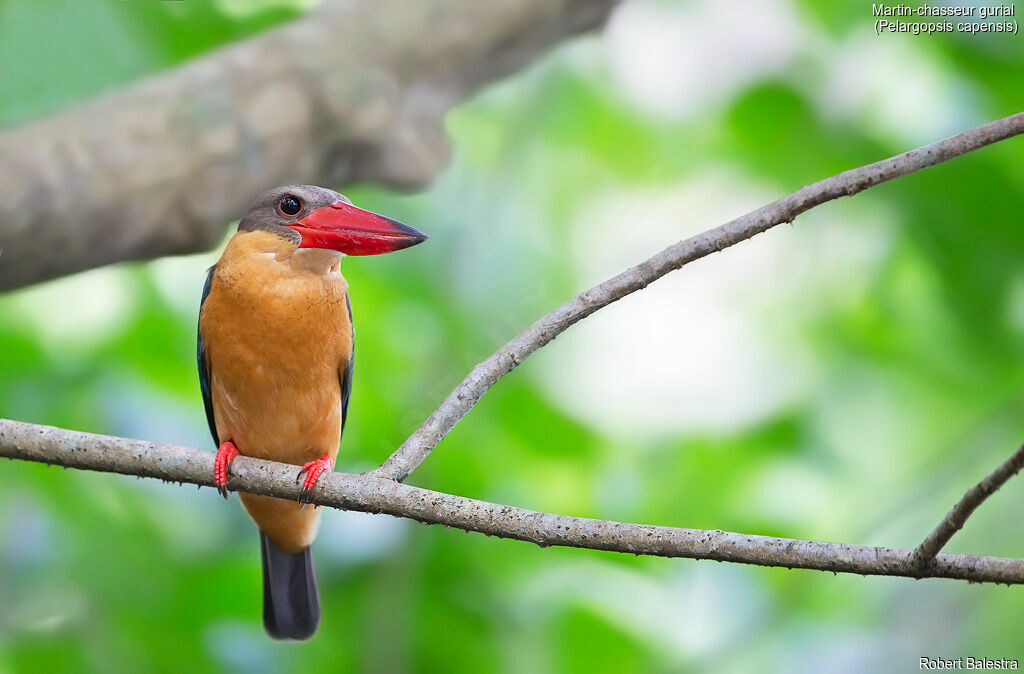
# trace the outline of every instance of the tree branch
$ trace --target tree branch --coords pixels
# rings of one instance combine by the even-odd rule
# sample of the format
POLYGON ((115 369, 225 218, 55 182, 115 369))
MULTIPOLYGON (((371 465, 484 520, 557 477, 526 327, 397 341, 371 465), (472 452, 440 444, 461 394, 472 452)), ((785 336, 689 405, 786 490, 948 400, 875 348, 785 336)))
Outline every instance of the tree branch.
POLYGON ((303 19, 212 53, 166 73, 49 118, 0 132, 0 291, 118 261, 146 259, 209 249, 223 237, 227 223, 239 217, 256 195, 276 185, 290 183, 342 184, 364 180, 396 186, 422 186, 444 167, 450 150, 442 128, 445 111, 482 85, 518 69, 563 38, 603 24, 615 0, 334 0, 303 19))
POLYGON ((969 489, 961 499, 920 545, 914 550, 913 561, 917 568, 922 569, 931 564, 941 550, 956 532, 960 530, 977 507, 1015 475, 1024 467, 1024 446, 1021 446, 1018 450, 976 485, 969 489))
MULTIPOLYGON (((910 550, 770 537, 718 531, 634 524, 550 514, 456 496, 402 484, 373 474, 327 473, 321 478, 313 497, 313 503, 346 510, 387 514, 494 536, 530 542, 542 547, 561 546, 666 557, 688 558, 867 575, 952 578, 977 582, 1024 584, 1024 560, 940 553, 926 569, 918 567, 910 550)), ((213 485, 214 453, 196 449, 87 433, 0 419, 0 457, 209 486, 213 485)), ((232 490, 296 500, 300 487, 295 481, 296 466, 238 456, 233 465, 228 485, 232 490)))
POLYGON ((1022 112, 967 131, 938 142, 871 164, 847 171, 805 187, 786 197, 715 228, 671 246, 647 260, 580 294, 540 319, 474 368, 417 430, 376 470, 379 476, 404 481, 439 443, 499 379, 510 372, 532 353, 547 344, 572 325, 602 308, 638 290, 686 264, 750 238, 784 222, 791 222, 799 215, 819 205, 913 173, 1024 132, 1024 116, 1022 112))

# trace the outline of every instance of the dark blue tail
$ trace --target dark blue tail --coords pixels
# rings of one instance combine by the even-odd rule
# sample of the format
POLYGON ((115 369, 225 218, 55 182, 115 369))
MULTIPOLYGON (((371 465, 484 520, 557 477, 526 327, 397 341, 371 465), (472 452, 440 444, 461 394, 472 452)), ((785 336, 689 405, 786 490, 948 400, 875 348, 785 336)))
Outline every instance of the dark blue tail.
POLYGON ((264 608, 263 613, 265 627, 270 636, 277 639, 306 640, 314 634, 320 621, 320 608, 317 585, 310 547, 296 554, 284 553, 264 532, 260 531, 263 575, 264 608))

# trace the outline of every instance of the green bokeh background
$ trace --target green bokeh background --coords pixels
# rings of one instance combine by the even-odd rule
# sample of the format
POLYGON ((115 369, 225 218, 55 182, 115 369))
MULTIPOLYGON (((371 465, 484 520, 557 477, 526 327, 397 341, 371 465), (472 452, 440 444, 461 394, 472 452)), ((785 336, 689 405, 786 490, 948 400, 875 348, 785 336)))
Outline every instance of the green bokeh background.
MULTIPOLYGON (((1013 451, 1024 435, 1024 141, 1013 140, 811 212, 795 222, 687 268, 576 326, 496 386, 410 480, 433 489, 557 513, 875 545, 915 546, 966 488, 1013 451)), ((339 469, 358 472, 375 466, 415 428, 476 361, 569 296, 674 242, 829 175, 1024 109, 1024 38, 1001 35, 874 35, 869 2, 804 0, 724 3, 646 0, 626 4, 604 33, 568 42, 526 70, 477 94, 447 115, 454 161, 430 189, 408 196, 368 185, 344 186, 352 200, 430 232, 429 244, 398 255, 344 261, 355 308, 359 364, 339 469)), ((921 656, 1024 658, 1022 590, 947 581, 870 578, 548 548, 375 516, 328 512, 315 550, 325 615, 319 632, 308 644, 277 644, 263 634, 256 532, 235 500, 226 504, 212 491, 16 462, 0 464, 0 672, 155 671, 589 672, 912 671, 921 656)), ((200 255, 105 268, 0 296, 0 417, 210 448, 195 374, 194 331, 203 273, 220 251, 200 255)), ((0 0, 0 126, 56 111, 300 15, 316 2, 133 2, 0 0)), ((991 499, 949 545, 951 551, 1024 558, 1024 484, 1014 481, 991 499)))

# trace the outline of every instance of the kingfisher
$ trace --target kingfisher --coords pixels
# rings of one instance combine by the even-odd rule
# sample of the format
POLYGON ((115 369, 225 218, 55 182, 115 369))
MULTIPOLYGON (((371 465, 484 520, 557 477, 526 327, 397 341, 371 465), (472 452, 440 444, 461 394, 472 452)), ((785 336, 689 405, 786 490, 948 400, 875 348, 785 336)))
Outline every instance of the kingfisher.
POLYGON ((233 460, 239 455, 300 465, 296 478, 303 481, 298 501, 241 493, 240 502, 259 528, 263 578, 263 620, 268 634, 277 639, 307 639, 314 634, 320 619, 320 604, 310 547, 317 533, 320 507, 305 508, 322 474, 333 470, 346 420, 353 376, 354 335, 348 286, 340 271, 340 259, 346 255, 373 255, 402 250, 427 239, 422 232, 389 218, 355 207, 349 199, 335 191, 311 185, 286 185, 260 195, 242 219, 218 262, 208 272, 202 294, 198 324, 197 355, 200 385, 210 431, 217 447, 214 472, 216 488, 227 499, 227 479, 233 460))

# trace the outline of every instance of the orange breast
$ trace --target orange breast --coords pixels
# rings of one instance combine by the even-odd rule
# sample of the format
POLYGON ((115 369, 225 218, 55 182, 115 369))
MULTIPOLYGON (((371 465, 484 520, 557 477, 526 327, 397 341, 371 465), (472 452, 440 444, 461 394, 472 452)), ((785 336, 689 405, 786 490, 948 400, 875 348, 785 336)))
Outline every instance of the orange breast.
MULTIPOLYGON (((341 377, 352 357, 352 330, 347 303, 347 286, 328 251, 295 251, 291 245, 268 232, 237 233, 219 261, 199 320, 210 368, 210 385, 215 421, 220 441, 232 440, 243 455, 300 465, 326 454, 336 458, 341 432, 341 377)), ((299 510, 296 502, 242 494, 243 503, 258 525, 287 552, 306 548, 315 536, 318 508, 299 510)))

